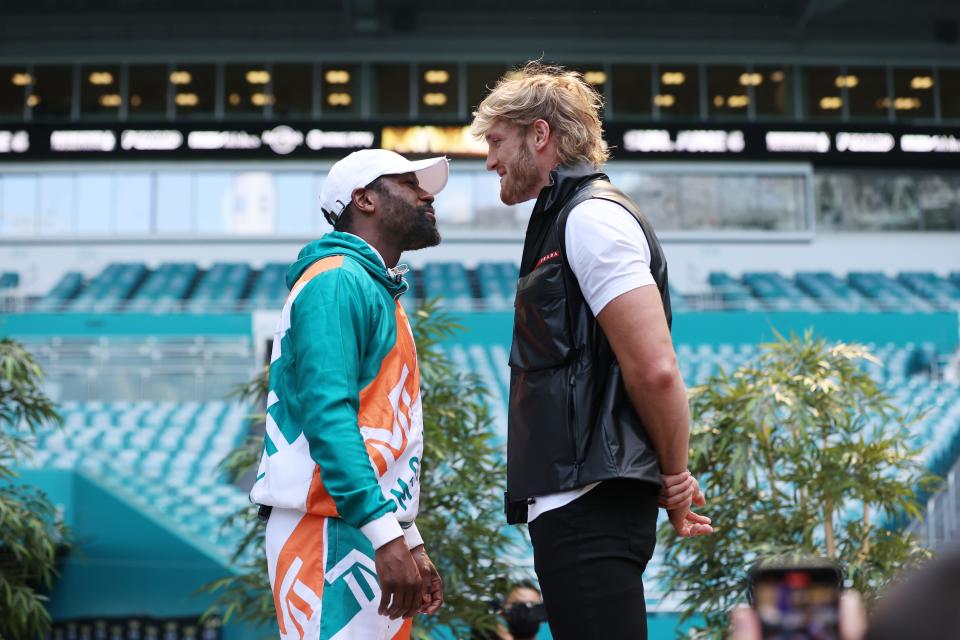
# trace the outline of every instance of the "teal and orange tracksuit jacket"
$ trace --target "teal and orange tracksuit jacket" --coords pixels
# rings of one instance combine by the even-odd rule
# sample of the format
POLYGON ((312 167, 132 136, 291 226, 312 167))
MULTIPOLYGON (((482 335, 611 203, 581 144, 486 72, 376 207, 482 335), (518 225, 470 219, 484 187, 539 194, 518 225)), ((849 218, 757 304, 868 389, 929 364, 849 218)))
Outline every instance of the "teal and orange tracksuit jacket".
POLYGON ((408 289, 405 281, 389 273, 380 256, 363 240, 348 233, 332 232, 305 246, 287 273, 287 283, 290 288, 274 338, 270 369, 265 441, 259 471, 250 496, 255 503, 338 519, 362 532, 375 548, 403 534, 412 548, 422 541, 414 523, 419 505, 419 475, 423 444, 419 371, 413 335, 398 298, 408 289))

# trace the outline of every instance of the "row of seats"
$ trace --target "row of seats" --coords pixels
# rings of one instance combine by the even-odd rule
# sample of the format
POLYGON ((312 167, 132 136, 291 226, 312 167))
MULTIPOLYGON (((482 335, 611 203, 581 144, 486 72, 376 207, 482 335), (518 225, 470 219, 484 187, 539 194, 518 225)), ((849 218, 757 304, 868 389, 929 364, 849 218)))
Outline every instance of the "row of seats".
POLYGON ((242 530, 223 526, 226 516, 250 505, 246 493, 233 486, 217 468, 221 460, 243 440, 251 408, 215 400, 211 402, 162 402, 62 403, 60 408, 64 421, 62 429, 41 430, 35 437, 35 453, 26 463, 31 467, 45 469, 76 469, 127 499, 145 512, 153 515, 204 547, 227 563, 242 530))
MULTIPOLYGON (((35 302, 34 311, 66 310, 99 312, 121 310, 164 312, 179 308, 201 313, 279 308, 287 294, 285 264, 272 263, 257 271, 244 263, 217 263, 204 272, 194 263, 165 263, 152 272, 140 263, 113 263, 88 283, 79 272, 66 273, 50 292, 35 302)), ((800 272, 791 278, 775 272, 746 272, 738 278, 724 272, 713 272, 708 275, 709 293, 690 295, 671 287, 672 304, 676 311, 718 307, 751 310, 897 310, 906 308, 921 311, 960 305, 960 271, 943 276, 929 272, 904 272, 895 277, 877 272, 853 272, 843 277, 827 272, 800 272)), ((408 303, 415 299, 441 297, 452 307, 470 309, 477 304, 494 308, 512 307, 518 272, 517 264, 506 262, 482 262, 472 271, 459 262, 431 262, 421 270, 406 274, 412 292, 403 299, 408 303)))
POLYGON ((713 293, 729 306, 741 307, 750 310, 763 309, 834 310, 898 310, 902 309, 927 310, 960 305, 960 272, 954 272, 945 277, 929 272, 903 272, 894 277, 878 272, 851 272, 844 279, 828 272, 798 272, 792 279, 774 272, 746 272, 739 279, 723 272, 713 272, 707 277, 713 293))

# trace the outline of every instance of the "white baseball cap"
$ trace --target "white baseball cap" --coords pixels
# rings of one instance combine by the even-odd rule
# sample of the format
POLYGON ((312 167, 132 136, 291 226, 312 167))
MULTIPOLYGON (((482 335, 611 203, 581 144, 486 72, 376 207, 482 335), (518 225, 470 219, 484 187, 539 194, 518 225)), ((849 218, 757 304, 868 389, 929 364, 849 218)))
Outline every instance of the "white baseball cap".
POLYGON ((448 161, 446 157, 437 157, 414 161, 409 160, 395 152, 382 149, 364 149, 352 153, 335 163, 328 174, 322 187, 320 196, 322 212, 329 223, 334 225, 345 207, 351 202, 353 192, 357 189, 365 187, 378 178, 385 175, 398 175, 412 172, 416 174, 421 188, 433 195, 439 193, 446 185, 448 178, 448 161))

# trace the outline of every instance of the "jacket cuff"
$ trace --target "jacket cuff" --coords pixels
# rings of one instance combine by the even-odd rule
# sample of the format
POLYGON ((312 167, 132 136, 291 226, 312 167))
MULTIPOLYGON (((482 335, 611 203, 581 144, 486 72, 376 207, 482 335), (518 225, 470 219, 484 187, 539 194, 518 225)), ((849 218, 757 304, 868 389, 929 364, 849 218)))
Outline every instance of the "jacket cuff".
POLYGON ((403 529, 403 534, 408 548, 413 549, 423 544, 424 544, 423 538, 417 528, 415 523, 411 522, 408 527, 403 529))
POLYGON ((405 535, 395 515, 391 512, 360 527, 361 532, 369 539, 375 550, 389 542, 405 535))

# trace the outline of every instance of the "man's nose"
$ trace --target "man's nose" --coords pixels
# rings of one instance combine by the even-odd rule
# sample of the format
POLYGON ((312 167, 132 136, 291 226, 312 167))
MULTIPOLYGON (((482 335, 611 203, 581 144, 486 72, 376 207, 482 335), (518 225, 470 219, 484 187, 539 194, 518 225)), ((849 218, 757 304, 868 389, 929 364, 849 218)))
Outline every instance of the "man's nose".
POLYGON ((488 152, 486 160, 486 171, 495 171, 497 164, 497 160, 495 156, 492 152, 488 152))
POLYGON ((421 194, 420 199, 430 204, 434 203, 435 198, 434 194, 432 194, 426 191, 421 189, 422 193, 421 194))

